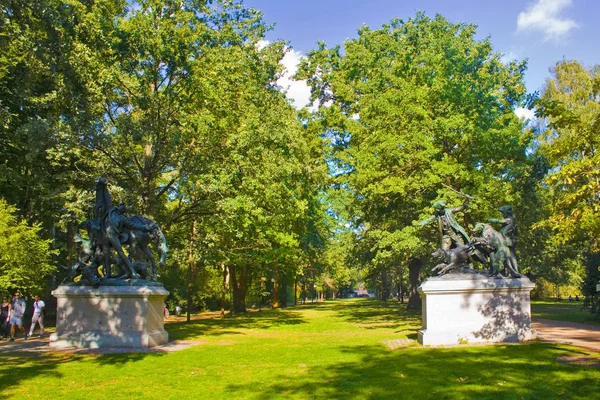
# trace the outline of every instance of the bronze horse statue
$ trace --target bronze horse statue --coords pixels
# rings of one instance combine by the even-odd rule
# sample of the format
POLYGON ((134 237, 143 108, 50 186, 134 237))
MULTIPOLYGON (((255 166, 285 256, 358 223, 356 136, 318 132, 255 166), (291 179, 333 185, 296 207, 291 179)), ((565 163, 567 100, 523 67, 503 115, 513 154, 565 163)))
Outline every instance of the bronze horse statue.
POLYGON ((118 265, 122 273, 120 277, 125 278, 139 278, 138 270, 143 270, 140 265, 140 261, 133 263, 133 258, 142 254, 150 261, 152 269, 151 279, 156 281, 156 262, 153 255, 148 246, 153 238, 156 243, 160 257, 159 265, 164 265, 168 249, 164 235, 155 223, 149 219, 141 216, 126 217, 125 212, 125 206, 121 204, 114 208, 108 191, 106 178, 102 177, 96 181, 96 198, 95 215, 100 227, 100 233, 96 243, 102 261, 105 277, 111 277, 111 248, 116 251, 118 258, 118 265), (128 256, 123 249, 123 245, 129 245, 128 256))

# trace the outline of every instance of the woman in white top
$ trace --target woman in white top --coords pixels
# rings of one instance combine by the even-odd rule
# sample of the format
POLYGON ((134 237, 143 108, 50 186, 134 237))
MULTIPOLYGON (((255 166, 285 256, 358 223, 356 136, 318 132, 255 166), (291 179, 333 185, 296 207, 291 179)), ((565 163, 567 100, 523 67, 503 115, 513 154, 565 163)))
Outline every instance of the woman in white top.
POLYGON ((26 339, 31 336, 32 336, 36 323, 38 323, 40 328, 40 333, 39 337, 41 338, 44 333, 44 326, 43 321, 44 315, 43 313, 45 305, 44 301, 41 300, 39 296, 35 295, 34 310, 31 323, 31 325, 29 330, 29 334, 24 338, 26 339))

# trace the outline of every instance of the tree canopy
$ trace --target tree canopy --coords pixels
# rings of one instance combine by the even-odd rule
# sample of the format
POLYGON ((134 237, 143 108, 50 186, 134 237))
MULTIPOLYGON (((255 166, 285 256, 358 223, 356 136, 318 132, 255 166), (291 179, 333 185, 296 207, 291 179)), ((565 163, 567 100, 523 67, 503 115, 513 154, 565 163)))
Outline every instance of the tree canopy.
POLYGON ((313 99, 321 105, 309 123, 323 126, 330 144, 329 160, 338 190, 351 192, 345 205, 360 243, 360 251, 376 269, 380 263, 388 268, 416 257, 423 257, 436 239, 436 232, 418 230, 413 223, 428 215, 432 201, 444 196, 459 205, 464 200, 443 185, 475 196, 463 222, 470 224, 496 213, 495 208, 506 203, 519 203, 531 168, 526 153, 531 137, 525 134, 513 109, 524 101, 523 74, 526 62, 502 63, 500 53, 494 53, 489 39, 475 40, 475 26, 451 23, 441 16, 431 18, 420 14, 406 21, 398 19, 376 31, 364 26, 359 29, 357 38, 347 40, 343 50, 338 46, 329 49, 323 42, 304 62, 298 76, 307 79, 311 86, 313 99))
POLYGON ((458 220, 468 230, 477 222, 499 216, 499 206, 512 203, 521 233, 518 250, 525 269, 560 285, 580 279, 587 252, 598 247, 598 161, 599 68, 586 68, 575 61, 560 61, 535 105, 541 126, 526 125, 515 116, 515 107, 531 104, 523 83, 526 61, 503 61, 502 54, 495 52, 490 38, 477 39, 475 25, 450 22, 442 16, 429 17, 422 13, 406 20, 396 19, 376 30, 363 25, 343 46, 318 45, 301 63, 296 79, 306 79, 317 107, 296 111, 278 86, 288 43, 263 41, 269 27, 260 13, 237 0, 23 0, 0 4, 0 195, 5 209, 3 230, 31 241, 32 259, 9 246, 3 261, 3 288, 41 289, 42 281, 23 282, 14 277, 28 276, 34 257, 44 274, 61 274, 52 265, 68 265, 77 255, 73 240, 77 223, 92 216, 93 181, 105 174, 116 202, 126 203, 129 213, 149 216, 164 228, 172 249, 168 266, 158 273, 170 287, 173 301, 198 305, 207 301, 231 302, 233 311, 245 312, 248 296, 262 300, 268 291, 273 304, 285 304, 288 290, 307 298, 310 292, 343 293, 363 278, 386 299, 393 289, 402 293, 411 263, 427 265, 440 237, 434 226, 419 227, 417 223, 432 215, 432 202, 444 198, 451 207, 465 203, 464 193, 473 197, 458 220), (51 238, 56 253, 52 261, 41 256, 51 238))

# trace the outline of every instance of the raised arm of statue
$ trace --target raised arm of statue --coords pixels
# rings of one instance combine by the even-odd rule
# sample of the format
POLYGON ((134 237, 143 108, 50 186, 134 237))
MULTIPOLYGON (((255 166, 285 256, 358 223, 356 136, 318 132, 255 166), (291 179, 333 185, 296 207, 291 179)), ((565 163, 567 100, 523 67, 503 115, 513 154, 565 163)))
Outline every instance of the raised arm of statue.
POLYGON ((421 228, 422 227, 432 222, 437 219, 436 215, 432 215, 431 217, 426 218, 426 219, 419 222, 418 224, 421 228))
POLYGON ((470 199, 466 198, 464 203, 463 204, 463 205, 450 209, 451 212, 454 213, 462 211, 467 208, 468 208, 469 204, 469 200, 470 199))

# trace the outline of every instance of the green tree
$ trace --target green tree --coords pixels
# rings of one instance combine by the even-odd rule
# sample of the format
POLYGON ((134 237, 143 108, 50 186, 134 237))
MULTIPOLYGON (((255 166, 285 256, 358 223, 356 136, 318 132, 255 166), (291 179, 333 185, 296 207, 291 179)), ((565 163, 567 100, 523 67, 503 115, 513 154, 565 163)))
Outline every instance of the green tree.
MULTIPOLYGON (((72 45, 74 20, 73 8, 63 2, 50 0, 32 0, 16 1, 8 0, 0 4, 0 191, 10 203, 17 205, 20 214, 29 220, 43 222, 47 231, 57 221, 62 203, 61 194, 69 181, 77 181, 76 175, 72 173, 78 160, 73 154, 69 156, 61 152, 61 140, 68 128, 67 122, 72 117, 76 101, 75 89, 71 84, 71 71, 67 60, 72 45)), ((78 164, 80 171, 85 166, 78 164)))
POLYGON ((553 78, 549 79, 537 104, 536 113, 546 123, 546 128, 539 131, 539 150, 549 162, 550 170, 545 179, 545 184, 549 188, 548 201, 548 217, 542 225, 553 229, 560 244, 573 240, 592 240, 592 246, 598 249, 600 230, 600 65, 589 69, 574 61, 565 61, 558 62, 553 70, 553 78))
POLYGON ((525 134, 513 111, 524 99, 523 73, 526 62, 502 63, 500 53, 494 53, 489 39, 476 40, 474 25, 454 24, 439 15, 432 19, 421 13, 407 21, 395 20, 378 30, 360 27, 357 39, 346 40, 343 53, 340 47, 327 48, 323 42, 300 67, 298 77, 308 79, 314 99, 320 102, 319 110, 311 116, 309 123, 321 127, 331 144, 329 157, 337 186, 352 193, 344 207, 349 214, 353 229, 362 244, 356 248, 369 268, 391 270, 415 257, 426 257, 439 241, 435 229, 417 229, 413 223, 430 215, 430 205, 436 198, 445 197, 454 206, 465 200, 441 185, 447 185, 476 197, 461 221, 465 226, 498 214, 496 208, 503 204, 514 204, 519 218, 523 181, 532 175, 532 167, 525 151, 531 142, 531 134, 525 134))
POLYGON ((251 273, 270 264, 291 266, 298 253, 298 221, 303 217, 310 194, 312 141, 306 138, 293 109, 278 90, 276 83, 284 50, 283 42, 258 47, 266 29, 259 12, 246 8, 238 1, 146 1, 134 2, 102 1, 83 7, 81 21, 76 28, 76 43, 71 58, 87 99, 86 107, 94 122, 80 132, 73 132, 73 139, 114 183, 113 192, 122 191, 124 200, 143 213, 152 215, 175 233, 183 255, 188 248, 195 254, 184 263, 191 271, 199 269, 198 260, 209 259, 208 265, 217 268, 223 263, 228 264, 238 312, 246 309, 243 302, 251 273))
POLYGON ((55 267, 52 263, 51 256, 57 252, 50 250, 50 240, 45 240, 40 237, 40 225, 29 226, 23 219, 18 217, 16 208, 8 204, 5 200, 0 198, 0 292, 6 292, 17 288, 30 295, 39 294, 44 289, 47 276, 55 271, 55 267))

